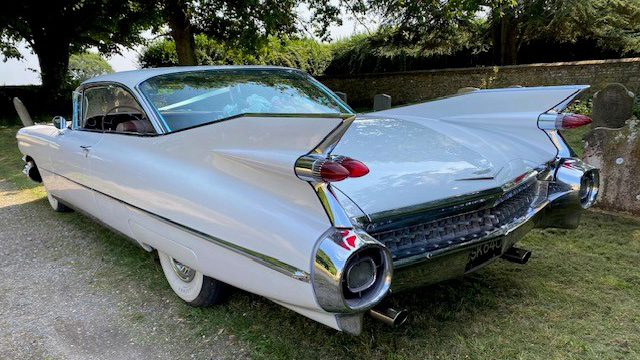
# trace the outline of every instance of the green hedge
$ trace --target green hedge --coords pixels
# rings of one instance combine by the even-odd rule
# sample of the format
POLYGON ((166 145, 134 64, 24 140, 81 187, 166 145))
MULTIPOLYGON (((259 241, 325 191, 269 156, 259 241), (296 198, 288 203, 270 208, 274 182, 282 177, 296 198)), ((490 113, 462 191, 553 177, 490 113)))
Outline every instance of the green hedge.
MULTIPOLYGON (((329 45, 320 44, 311 39, 293 39, 289 38, 279 39, 271 37, 263 47, 251 52, 244 49, 228 46, 217 42, 203 35, 197 35, 195 39, 197 60, 199 65, 270 65, 297 68, 314 75, 322 74, 333 58, 329 45)), ((144 68, 153 67, 178 66, 175 44, 172 39, 163 39, 150 43, 141 53, 138 58, 139 65, 144 68)))

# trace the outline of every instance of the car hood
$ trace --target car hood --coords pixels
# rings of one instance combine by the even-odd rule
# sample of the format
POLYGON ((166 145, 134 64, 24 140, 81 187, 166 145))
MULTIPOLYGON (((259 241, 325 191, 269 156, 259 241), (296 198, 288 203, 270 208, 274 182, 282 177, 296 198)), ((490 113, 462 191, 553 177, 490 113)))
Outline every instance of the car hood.
MULTIPOLYGON (((354 122, 334 150, 332 154, 349 156, 365 163, 370 169, 369 175, 359 178, 352 178, 333 184, 342 194, 346 196, 368 215, 431 202, 442 199, 498 187, 552 159, 556 154, 556 149, 543 131, 535 128, 535 119, 531 119, 532 125, 525 132, 521 126, 501 127, 485 122, 449 121, 407 116, 388 117, 360 116, 354 122)), ((348 212, 354 217, 353 208, 346 206, 348 212)))

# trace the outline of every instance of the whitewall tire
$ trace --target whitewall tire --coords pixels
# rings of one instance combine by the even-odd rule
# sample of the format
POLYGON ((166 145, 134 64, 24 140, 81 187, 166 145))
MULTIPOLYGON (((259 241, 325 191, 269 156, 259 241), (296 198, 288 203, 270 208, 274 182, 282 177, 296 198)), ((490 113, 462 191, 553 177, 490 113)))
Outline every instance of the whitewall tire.
POLYGON ((206 276, 201 273, 182 264, 165 253, 158 252, 161 265, 166 278, 173 291, 182 299, 190 305, 198 307, 205 307, 220 303, 226 298, 228 291, 228 286, 219 281, 206 276))

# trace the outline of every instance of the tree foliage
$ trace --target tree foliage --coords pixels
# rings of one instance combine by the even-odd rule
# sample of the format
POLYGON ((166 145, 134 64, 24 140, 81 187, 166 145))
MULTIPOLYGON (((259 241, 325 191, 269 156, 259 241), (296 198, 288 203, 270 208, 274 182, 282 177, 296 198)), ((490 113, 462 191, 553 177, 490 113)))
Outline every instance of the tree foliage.
POLYGON ((85 80, 101 75, 114 72, 113 68, 98 54, 84 52, 86 53, 75 54, 71 55, 69 61, 69 79, 72 87, 75 87, 85 80))
POLYGON ((382 17, 382 30, 388 33, 384 46, 395 48, 411 48, 416 52, 433 53, 433 49, 441 49, 450 53, 477 46, 477 51, 492 50, 494 64, 513 64, 518 62, 518 53, 523 45, 537 42, 574 43, 582 41, 595 41, 600 48, 614 50, 624 53, 638 50, 640 34, 640 0, 364 0, 366 8, 382 17))
POLYGON ((83 52, 89 47, 94 47, 103 53, 117 52, 120 45, 131 46, 142 42, 141 31, 149 26, 154 17, 152 7, 127 0, 60 0, 44 2, 33 0, 4 2, 0 14, 0 49, 5 57, 18 57, 22 56, 16 51, 15 43, 25 40, 38 58, 43 86, 48 93, 54 96, 60 93, 66 81, 70 54, 83 52))
MULTIPOLYGON (((195 45, 196 65, 270 65, 297 68, 315 75, 321 74, 331 61, 332 55, 330 47, 316 42, 312 39, 299 39, 286 37, 278 38, 272 36, 267 38, 265 44, 256 49, 249 51, 242 47, 233 47, 201 34, 195 37, 195 45)), ((179 62, 175 42, 169 39, 162 39, 154 42, 145 47, 140 54, 138 60, 141 67, 177 66, 179 62)))
POLYGON ((229 48, 240 48, 247 52, 261 50, 269 41, 270 37, 284 37, 294 35, 299 35, 305 31, 312 33, 322 39, 328 39, 328 26, 333 23, 341 23, 339 5, 325 0, 164 0, 157 3, 159 13, 163 14, 165 21, 170 26, 170 33, 175 43, 179 65, 193 65, 198 62, 194 35, 203 34, 219 43, 224 44, 229 48), (306 21, 300 18, 297 12, 300 6, 308 7, 312 17, 306 21))

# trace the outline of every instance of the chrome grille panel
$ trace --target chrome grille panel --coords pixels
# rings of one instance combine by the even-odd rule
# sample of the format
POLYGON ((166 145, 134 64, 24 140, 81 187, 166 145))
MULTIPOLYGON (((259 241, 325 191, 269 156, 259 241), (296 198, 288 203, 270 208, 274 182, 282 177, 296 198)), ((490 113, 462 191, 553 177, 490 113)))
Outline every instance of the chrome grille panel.
POLYGON ((388 247, 395 261, 407 257, 475 239, 483 236, 525 215, 536 198, 537 192, 537 182, 533 181, 521 185, 501 195, 493 207, 461 213, 455 215, 400 228, 378 232, 371 232, 371 235, 388 247))

